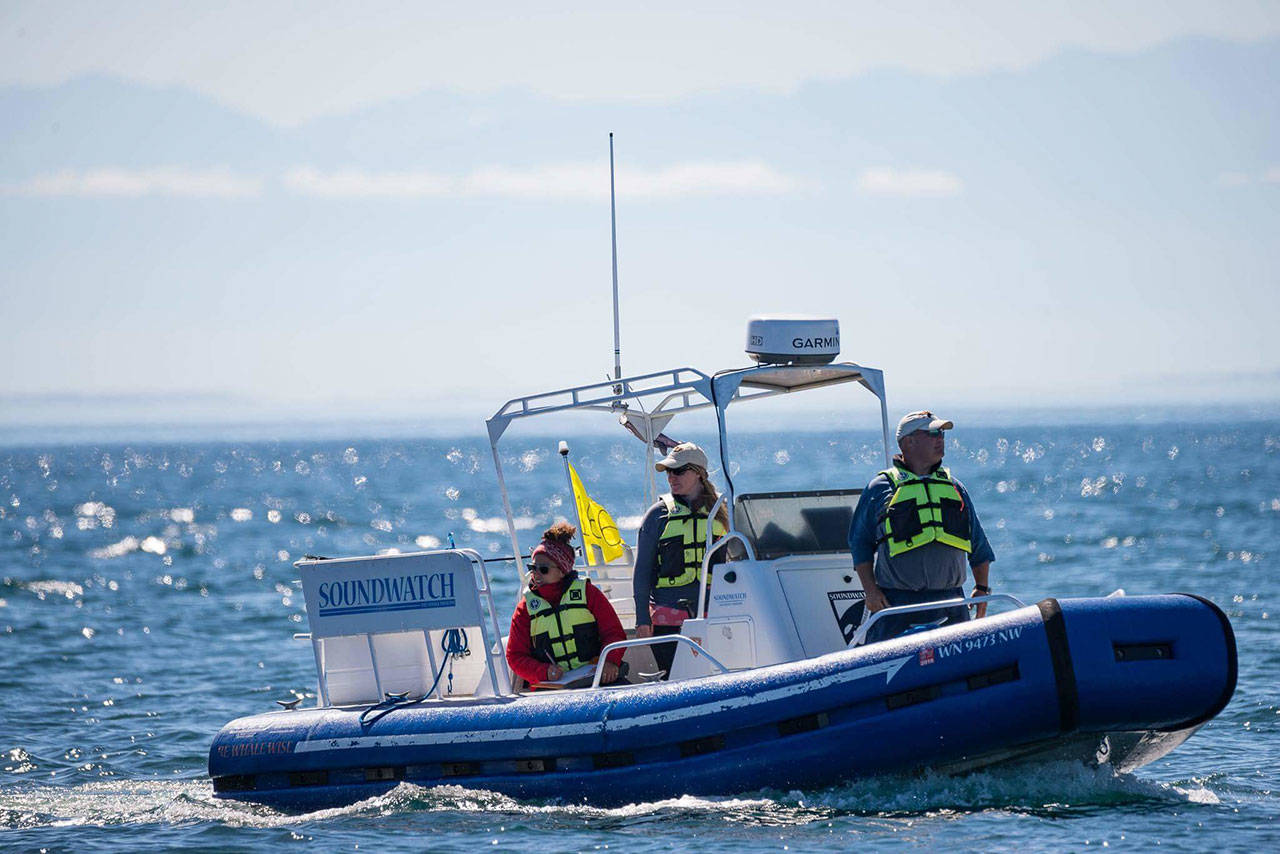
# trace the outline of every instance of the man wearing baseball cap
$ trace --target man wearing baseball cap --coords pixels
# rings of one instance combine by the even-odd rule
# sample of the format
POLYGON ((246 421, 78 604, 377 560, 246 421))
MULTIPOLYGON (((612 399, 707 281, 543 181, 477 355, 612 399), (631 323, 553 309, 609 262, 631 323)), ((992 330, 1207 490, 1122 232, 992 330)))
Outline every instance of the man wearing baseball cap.
MULTIPOLYGON (((926 410, 908 413, 899 422, 896 435, 901 453, 893 458, 893 466, 878 473, 862 492, 851 523, 849 542, 856 570, 865 592, 868 614, 890 607, 963 597, 965 578, 972 572, 975 596, 989 594, 989 566, 995 557, 965 487, 941 464, 945 450, 945 432, 955 425, 926 410)), ((867 642, 893 638, 916 625, 949 624, 968 620, 968 608, 961 606, 887 616, 876 623, 868 634, 867 642)), ((978 617, 985 616, 985 602, 976 606, 978 617)))

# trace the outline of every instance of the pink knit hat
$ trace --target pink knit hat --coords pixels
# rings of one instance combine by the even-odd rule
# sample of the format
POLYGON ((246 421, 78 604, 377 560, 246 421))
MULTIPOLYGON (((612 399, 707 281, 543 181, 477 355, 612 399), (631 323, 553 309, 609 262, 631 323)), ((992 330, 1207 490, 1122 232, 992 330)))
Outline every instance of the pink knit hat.
POLYGON ((533 549, 530 556, 531 561, 539 554, 546 554, 566 575, 571 572, 574 564, 574 549, 566 543, 548 538, 544 538, 539 545, 533 549))

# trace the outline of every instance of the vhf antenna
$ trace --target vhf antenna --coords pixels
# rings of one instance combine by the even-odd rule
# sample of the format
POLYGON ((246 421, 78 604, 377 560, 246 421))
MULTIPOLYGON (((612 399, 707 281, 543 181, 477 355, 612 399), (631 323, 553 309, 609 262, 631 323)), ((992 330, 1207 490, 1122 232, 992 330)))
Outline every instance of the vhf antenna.
POLYGON ((616 395, 621 395, 623 388, 621 381, 619 308, 616 221, 616 197, 614 173, 614 157, 613 132, 609 133, 611 214, 612 255, 613 311, 614 335, 614 376, 615 384, 612 391, 616 395))

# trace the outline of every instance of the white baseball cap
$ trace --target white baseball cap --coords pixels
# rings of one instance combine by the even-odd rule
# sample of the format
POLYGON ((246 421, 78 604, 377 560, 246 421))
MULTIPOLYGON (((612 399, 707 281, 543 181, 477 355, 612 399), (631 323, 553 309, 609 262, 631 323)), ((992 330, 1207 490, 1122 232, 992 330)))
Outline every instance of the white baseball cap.
POLYGON ((670 451, 665 458, 656 463, 655 467, 658 472, 663 472, 669 469, 675 469, 690 465, 696 465, 705 471, 708 467, 708 459, 704 451, 694 443, 686 442, 675 445, 670 451))
POLYGON ((920 430, 946 430, 953 429, 954 425, 952 421, 939 418, 928 410, 912 412, 904 415, 897 426, 896 439, 900 441, 904 437, 920 430))

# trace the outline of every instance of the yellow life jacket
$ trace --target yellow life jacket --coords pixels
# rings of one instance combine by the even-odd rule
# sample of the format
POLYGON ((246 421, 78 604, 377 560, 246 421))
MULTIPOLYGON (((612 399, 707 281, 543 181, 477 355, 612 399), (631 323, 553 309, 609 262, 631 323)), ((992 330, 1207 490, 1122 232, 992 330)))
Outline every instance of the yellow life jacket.
MULTIPOLYGON (((660 536, 657 553, 658 565, 656 587, 681 587, 701 580, 702 564, 705 552, 707 516, 705 512, 694 510, 668 493, 660 497, 667 510, 667 522, 660 536)), ((712 525, 712 532, 716 538, 723 536, 728 530, 717 518, 712 525)))
POLYGON ((601 647, 598 627, 594 616, 587 606, 587 580, 579 576, 565 588, 558 603, 554 605, 533 591, 526 591, 524 597, 530 617, 531 644, 535 658, 548 663, 554 663, 568 671, 582 666, 598 658, 601 647))
POLYGON ((941 466, 928 475, 920 476, 896 465, 880 473, 888 477, 895 490, 880 518, 880 536, 878 542, 887 542, 890 558, 935 541, 971 553, 969 510, 948 470, 941 466))

